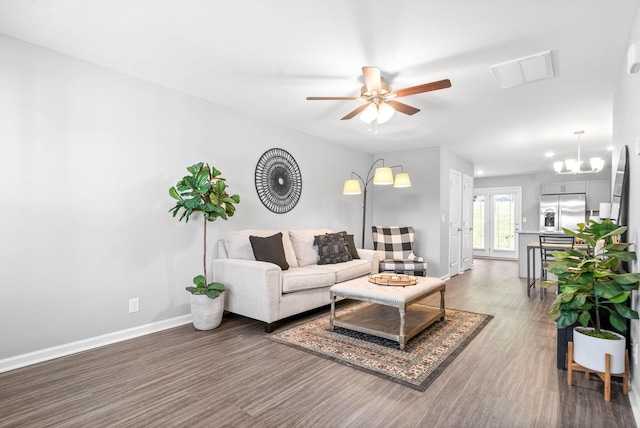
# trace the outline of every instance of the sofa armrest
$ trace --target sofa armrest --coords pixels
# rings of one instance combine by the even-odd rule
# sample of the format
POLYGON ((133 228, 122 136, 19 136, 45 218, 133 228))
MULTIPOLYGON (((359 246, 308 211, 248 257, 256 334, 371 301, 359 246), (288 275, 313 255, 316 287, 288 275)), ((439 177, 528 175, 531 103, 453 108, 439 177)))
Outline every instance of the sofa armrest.
POLYGON ((362 249, 357 249, 359 255, 361 259, 366 260, 371 260, 371 273, 374 274, 379 272, 379 261, 380 261, 378 252, 376 250, 362 249))
POLYGON ((212 279, 225 285, 226 293, 225 309, 231 312, 269 323, 279 320, 279 304, 282 287, 282 270, 277 264, 250 260, 236 259, 214 259, 211 264, 212 279))

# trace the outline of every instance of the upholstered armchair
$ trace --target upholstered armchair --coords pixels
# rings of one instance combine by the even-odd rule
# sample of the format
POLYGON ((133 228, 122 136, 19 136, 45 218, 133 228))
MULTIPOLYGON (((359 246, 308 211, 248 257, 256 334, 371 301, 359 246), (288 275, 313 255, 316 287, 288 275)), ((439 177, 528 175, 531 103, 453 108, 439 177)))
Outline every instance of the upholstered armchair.
POLYGON ((386 227, 380 226, 372 226, 374 250, 378 251, 380 259, 380 272, 390 272, 420 276, 426 276, 427 268, 427 264, 421 257, 417 257, 413 252, 413 246, 415 233, 414 228, 410 226, 406 227, 390 226, 386 227))

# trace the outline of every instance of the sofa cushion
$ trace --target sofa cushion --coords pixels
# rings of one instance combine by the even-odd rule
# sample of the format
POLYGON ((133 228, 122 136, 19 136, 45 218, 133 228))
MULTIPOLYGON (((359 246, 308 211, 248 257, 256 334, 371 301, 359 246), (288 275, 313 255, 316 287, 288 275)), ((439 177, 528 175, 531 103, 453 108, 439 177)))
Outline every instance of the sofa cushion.
POLYGON ((318 263, 319 265, 340 263, 352 260, 345 238, 346 232, 341 232, 337 233, 334 233, 322 235, 316 235, 314 242, 318 249, 318 263))
POLYGON ((319 288, 333 285, 335 282, 336 275, 334 271, 330 269, 326 269, 322 266, 314 265, 294 268, 282 272, 282 292, 287 293, 316 288, 319 288))
POLYGON ((289 266, 286 260, 283 244, 282 233, 278 231, 278 233, 268 237, 260 237, 251 235, 249 239, 253 250, 254 256, 257 261, 262 261, 277 264, 283 270, 289 269, 289 266))
POLYGON ((287 263, 291 267, 298 267, 298 262, 287 230, 266 230, 260 229, 254 230, 250 230, 232 231, 228 232, 225 238, 225 242, 229 258, 249 260, 255 260, 253 250, 248 236, 268 237, 280 232, 282 233, 283 246, 287 263))
POLYGON ((347 262, 322 266, 323 269, 332 270, 335 274, 335 282, 338 283, 362 276, 371 274, 372 270, 371 261, 358 259, 347 262))
POLYGON ((427 262, 423 261, 401 260, 386 259, 380 261, 379 268, 381 272, 396 272, 411 275, 422 276, 426 276, 427 272, 427 262))
POLYGON ((318 252, 317 247, 314 246, 314 236, 333 232, 329 229, 307 229, 305 230, 293 230, 289 231, 290 238, 297 262, 298 266, 302 267, 317 264, 318 258, 318 252))

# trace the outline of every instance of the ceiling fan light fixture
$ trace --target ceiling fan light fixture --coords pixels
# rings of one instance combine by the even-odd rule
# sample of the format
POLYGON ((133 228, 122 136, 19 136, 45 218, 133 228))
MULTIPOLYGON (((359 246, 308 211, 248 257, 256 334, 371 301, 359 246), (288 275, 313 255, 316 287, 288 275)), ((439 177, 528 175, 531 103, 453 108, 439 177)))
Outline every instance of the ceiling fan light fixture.
POLYGON ((379 124, 381 124, 385 123, 392 118, 395 112, 395 109, 388 104, 384 102, 380 102, 378 105, 377 120, 379 124))
MULTIPOLYGON (((381 75, 378 67, 366 66, 362 68, 365 85, 361 87, 359 98, 367 103, 359 106, 340 119, 348 120, 357 116, 364 122, 370 125, 375 121, 374 127, 387 121, 394 115, 396 110, 407 115, 413 115, 421 110, 395 100, 399 98, 433 91, 451 87, 451 81, 447 79, 422 84, 393 91, 391 84, 387 83, 381 75)), ((330 97, 307 97, 306 100, 357 100, 357 97, 334 96, 330 97)))
POLYGON ((374 120, 375 120, 377 115, 377 111, 375 103, 370 103, 366 108, 365 110, 360 113, 359 117, 362 121, 366 123, 370 123, 374 120))

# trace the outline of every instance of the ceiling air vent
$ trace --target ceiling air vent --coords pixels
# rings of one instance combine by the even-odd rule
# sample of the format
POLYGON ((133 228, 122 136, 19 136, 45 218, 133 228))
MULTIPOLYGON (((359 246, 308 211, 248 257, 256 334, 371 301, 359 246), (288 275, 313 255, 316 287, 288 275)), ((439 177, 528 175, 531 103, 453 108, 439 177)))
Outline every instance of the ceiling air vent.
POLYGON ((533 55, 494 65, 490 67, 502 88, 508 88, 534 81, 554 77, 551 50, 533 55))

